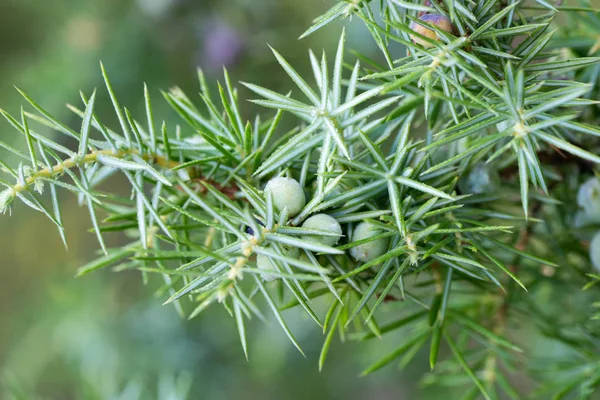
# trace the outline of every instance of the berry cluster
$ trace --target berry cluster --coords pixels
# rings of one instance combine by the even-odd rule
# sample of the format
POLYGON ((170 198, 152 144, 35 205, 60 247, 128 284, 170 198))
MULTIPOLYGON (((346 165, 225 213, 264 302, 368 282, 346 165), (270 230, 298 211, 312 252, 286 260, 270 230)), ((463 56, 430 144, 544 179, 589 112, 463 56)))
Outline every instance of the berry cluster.
MULTIPOLYGON (((275 177, 268 182, 264 191, 266 195, 271 197, 274 206, 279 212, 291 217, 298 215, 306 204, 306 197, 302 186, 295 179, 283 177, 275 177)), ((357 244, 349 249, 350 256, 360 262, 369 262, 384 254, 389 248, 389 238, 374 238, 383 232, 377 226, 367 221, 363 221, 356 225, 352 232, 352 242, 357 244)), ((335 246, 343 236, 342 226, 333 216, 321 213, 312 216, 305 220, 301 226, 303 228, 322 231, 323 235, 303 234, 302 239, 319 243, 328 246, 335 246)), ((257 258, 257 268, 266 271, 277 270, 269 257, 259 254, 257 258)), ((283 252, 288 256, 295 258, 304 258, 297 248, 285 247, 283 252)), ((265 272, 262 276, 267 282, 273 280, 277 277, 265 272)))

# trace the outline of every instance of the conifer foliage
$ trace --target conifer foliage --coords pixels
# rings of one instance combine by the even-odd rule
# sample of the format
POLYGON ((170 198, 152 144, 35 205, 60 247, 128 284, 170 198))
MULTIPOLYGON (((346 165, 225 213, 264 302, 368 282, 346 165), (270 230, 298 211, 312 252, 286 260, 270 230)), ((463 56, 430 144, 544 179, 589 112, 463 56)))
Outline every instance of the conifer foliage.
POLYGON ((589 5, 567 6, 542 0, 523 2, 508 0, 348 0, 338 2, 301 36, 305 37, 330 24, 339 27, 339 44, 334 54, 308 54, 313 76, 303 76, 274 48, 274 58, 289 77, 291 92, 282 94, 251 83, 243 83, 243 94, 262 108, 259 116, 240 115, 240 93, 226 71, 217 93, 211 93, 200 70, 200 96, 189 97, 177 88, 161 94, 181 118, 177 126, 167 126, 154 116, 149 89, 144 88, 146 114, 137 118, 119 103, 104 67, 102 72, 119 124, 109 128, 95 114, 96 93, 81 95, 81 107, 68 107, 82 119, 81 128, 67 127, 22 91, 29 111, 3 117, 23 137, 23 147, 2 142, 0 213, 17 212, 24 205, 48 216, 65 240, 58 190, 72 191, 89 213, 102 255, 77 271, 79 276, 110 266, 141 271, 145 278, 156 275, 165 282, 161 294, 182 313, 194 318, 210 305, 223 305, 233 319, 247 357, 246 327, 250 319, 264 319, 271 312, 285 334, 301 353, 301 346, 285 322, 285 309, 300 307, 325 335, 318 368, 323 368, 329 347, 337 334, 344 340, 371 340, 402 329, 404 339, 383 358, 365 369, 365 375, 394 362, 405 366, 422 350, 428 353, 432 373, 424 377, 425 384, 464 386, 464 398, 589 398, 600 383, 600 280, 599 263, 600 240, 593 240, 600 221, 589 209, 600 208, 596 164, 600 162, 597 95, 598 88, 600 17, 589 5), (346 51, 346 36, 338 20, 359 19, 366 27, 381 55, 377 60, 346 51), (116 174, 125 175, 132 193, 125 197, 99 190, 99 185, 116 174), (133 240, 121 248, 107 248, 103 236, 125 230, 133 240), (562 345, 556 354, 536 354, 534 343, 542 339, 562 345), (515 382, 525 374, 536 382, 534 393, 520 393, 515 382), (60 139, 52 140, 37 133, 39 125, 55 129, 60 139), (294 121, 294 129, 283 130, 281 120, 294 121))

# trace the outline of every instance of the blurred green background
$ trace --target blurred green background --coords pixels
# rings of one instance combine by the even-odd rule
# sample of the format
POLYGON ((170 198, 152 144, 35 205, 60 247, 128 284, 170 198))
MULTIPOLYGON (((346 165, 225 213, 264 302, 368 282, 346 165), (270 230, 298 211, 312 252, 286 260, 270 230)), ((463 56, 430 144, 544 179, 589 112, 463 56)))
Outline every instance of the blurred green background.
MULTIPOLYGON (((321 331, 304 313, 290 310, 283 314, 307 355, 304 359, 289 342, 275 321, 267 325, 255 320, 248 328, 250 362, 245 361, 234 322, 222 307, 213 307, 192 321, 182 320, 172 306, 160 306, 165 297, 155 295, 162 282, 154 276, 145 287, 139 273, 103 271, 75 279, 75 269, 96 256, 98 247, 86 209, 79 207, 74 197, 63 192, 63 213, 69 248, 66 252, 52 223, 43 216, 16 204, 12 217, 0 216, 0 400, 138 399, 336 399, 419 400, 456 398, 449 391, 436 392, 427 386, 427 346, 404 371, 391 365, 367 377, 359 378, 359 372, 406 341, 401 330, 370 342, 334 341, 323 372, 318 373, 318 359, 323 339, 321 331)), ((234 81, 247 81, 285 92, 293 87, 269 51, 267 43, 280 51, 304 76, 310 76, 307 49, 334 51, 341 26, 337 24, 299 42, 297 38, 310 24, 310 20, 327 9, 334 2, 319 0, 0 0, 0 107, 17 116, 24 101, 12 85, 19 87, 61 120, 76 128, 80 119, 68 111, 64 104, 80 105, 79 90, 88 95, 99 87, 96 109, 103 119, 117 126, 100 73, 99 60, 104 62, 120 102, 139 118, 143 118, 143 82, 150 87, 156 116, 172 125, 177 118, 162 99, 160 91, 179 85, 192 99, 198 91, 196 67, 202 67, 211 82, 222 78, 221 66, 226 65, 234 81)), ((348 21, 349 46, 376 60, 379 53, 366 29, 356 21, 348 21)), ((519 337, 539 354, 561 350, 528 334, 528 326, 518 328, 519 337)), ((0 120, 0 140, 11 143, 19 137, 8 124, 0 120)), ((384 318, 397 318, 404 306, 400 301, 383 305, 384 318)), ((113 247, 125 242, 123 236, 107 234, 107 245, 113 247)), ((254 108, 247 102, 242 104, 245 118, 252 119, 254 108)), ((517 386, 531 388, 533 382, 521 377, 514 382, 517 386)), ((241 99, 253 96, 240 87, 241 99)))
MULTIPOLYGON (((389 368, 367 378, 356 378, 363 368, 397 346, 392 335, 381 342, 362 344, 334 342, 324 372, 318 373, 317 362, 323 338, 315 324, 291 310, 284 314, 308 355, 306 360, 293 348, 276 324, 252 323, 249 338, 250 363, 244 359, 234 322, 222 308, 215 307, 189 323, 179 317, 173 307, 166 307, 153 293, 162 283, 154 279, 145 287, 138 273, 104 271, 75 280, 74 269, 94 257, 98 247, 85 209, 78 206, 74 198, 65 193, 63 207, 69 248, 66 252, 53 225, 42 216, 16 205, 12 217, 0 217, 0 399, 307 399, 409 399, 432 398, 433 394, 417 387, 417 379, 426 369, 426 360, 414 362, 407 372, 389 368)), ((12 85, 21 88, 59 118, 76 127, 79 119, 68 112, 64 104, 80 104, 78 90, 88 94, 96 87, 102 89, 98 104, 100 114, 111 120, 110 105, 101 80, 99 60, 103 60, 121 102, 139 117, 143 107, 143 82, 151 87, 157 116, 169 120, 175 117, 162 101, 159 91, 177 85, 192 96, 197 92, 196 67, 201 66, 213 81, 221 77, 221 65, 226 65, 234 79, 254 82, 274 89, 285 90, 291 87, 266 46, 268 42, 306 74, 308 66, 307 48, 311 47, 317 52, 335 47, 340 25, 298 42, 297 37, 309 26, 311 19, 331 5, 323 0, 77 0, 1 0, 0 5, 0 107, 17 114, 23 101, 12 85)), ((350 24, 348 39, 352 47, 376 57, 375 47, 360 24, 350 24)), ((0 139, 9 143, 17 135, 2 121, 0 139)), ((110 246, 118 245, 123 237, 106 235, 110 246)), ((250 118, 250 105, 246 104, 246 118, 250 118)))

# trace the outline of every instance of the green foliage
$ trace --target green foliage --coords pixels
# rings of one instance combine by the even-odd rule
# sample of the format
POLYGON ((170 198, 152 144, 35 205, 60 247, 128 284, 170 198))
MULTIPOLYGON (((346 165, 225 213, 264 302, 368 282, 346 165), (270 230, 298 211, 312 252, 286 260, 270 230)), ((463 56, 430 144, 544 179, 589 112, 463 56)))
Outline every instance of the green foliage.
POLYGON ((195 317, 213 303, 223 304, 235 323, 247 357, 246 325, 251 318, 264 319, 263 310, 270 310, 293 345, 303 350, 285 321, 283 310, 300 306, 326 335, 318 366, 323 369, 330 344, 338 332, 342 339, 369 340, 402 329, 407 339, 363 372, 368 374, 392 362, 405 367, 422 348, 428 349, 432 373, 424 377, 425 384, 467 387, 464 398, 523 398, 513 384, 523 368, 540 383, 533 397, 589 398, 600 383, 600 326, 597 321, 598 275, 592 274, 586 244, 593 230, 575 227, 577 187, 593 174, 598 157, 598 60, 599 16, 589 6, 565 7, 538 0, 537 5, 493 0, 420 3, 396 0, 366 1, 341 1, 316 21, 303 37, 339 19, 353 16, 363 22, 382 54, 383 63, 359 55, 349 62, 343 30, 334 56, 308 54, 314 77, 303 77, 274 49, 274 56, 293 84, 291 92, 280 93, 249 83, 243 84, 255 97, 251 102, 273 110, 246 120, 239 109, 239 93, 226 71, 217 93, 211 93, 200 70, 200 102, 194 102, 178 88, 162 94, 182 120, 180 125, 168 126, 155 118, 149 90, 144 86, 146 115, 138 120, 119 103, 104 67, 102 73, 120 126, 108 128, 95 113, 96 93, 81 95, 82 107, 68 107, 83 120, 77 131, 57 120, 27 95, 20 92, 36 113, 1 114, 24 138, 23 150, 0 142, 21 163, 2 162, 0 212, 9 212, 16 201, 47 215, 65 239, 58 189, 72 191, 89 210, 93 229, 104 254, 79 269, 79 276, 110 266, 160 275, 165 283, 160 293, 182 313, 195 317), (295 178, 306 193, 306 205, 296 214, 276 207, 275 190, 263 191, 267 182, 277 176, 295 178), (536 337, 558 342, 564 350, 552 357, 536 354, 531 343, 521 342, 517 329, 536 329, 536 337), (341 241, 313 240, 338 234, 302 223, 316 213, 327 214, 343 226, 341 241), (128 195, 106 192, 99 186, 117 172, 124 175, 132 189, 128 195), (453 21, 454 33, 418 19, 421 12, 438 12, 453 21), (124 247, 109 249, 103 237, 110 232, 125 232, 134 239, 124 247), (376 257, 351 258, 352 248, 388 244, 376 257), (586 29, 572 30, 572 22, 561 22, 557 32, 549 26, 564 14, 586 22, 586 29), (499 187, 478 181, 482 165, 502 178, 499 187), (61 139, 51 140, 35 132, 38 124, 56 129, 61 139), (385 306, 398 311, 397 319, 381 323, 378 317, 385 306), (357 225, 366 221, 374 234, 353 236, 357 225), (411 29, 411 23, 436 32, 434 40, 411 29), (314 305, 322 299, 329 308, 323 316, 314 305), (294 120, 294 128, 284 131, 282 119, 294 120), (257 262, 257 256, 269 264, 268 276, 257 262), (411 36, 431 45, 426 48, 412 42, 411 36), (469 187, 484 188, 473 193, 464 192, 469 187), (406 47, 402 57, 395 44, 406 47))

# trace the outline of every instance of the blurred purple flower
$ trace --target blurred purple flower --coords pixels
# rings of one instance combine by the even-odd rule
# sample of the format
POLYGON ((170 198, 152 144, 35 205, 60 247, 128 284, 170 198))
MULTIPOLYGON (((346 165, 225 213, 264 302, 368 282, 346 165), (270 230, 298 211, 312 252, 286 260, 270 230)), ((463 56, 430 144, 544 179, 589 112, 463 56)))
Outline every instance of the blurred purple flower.
POLYGON ((243 44, 242 39, 236 30, 229 24, 217 18, 206 21, 202 30, 203 50, 200 56, 199 64, 204 68, 215 71, 233 64, 243 51, 243 44))

